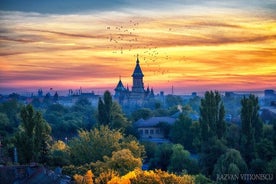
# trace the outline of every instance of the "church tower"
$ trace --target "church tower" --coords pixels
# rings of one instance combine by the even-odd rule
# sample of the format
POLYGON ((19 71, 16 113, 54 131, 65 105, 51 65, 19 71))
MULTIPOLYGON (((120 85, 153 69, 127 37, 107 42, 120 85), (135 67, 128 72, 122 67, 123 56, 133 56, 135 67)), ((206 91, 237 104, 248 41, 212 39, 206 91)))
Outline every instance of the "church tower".
POLYGON ((139 93, 143 93, 145 92, 144 87, 143 78, 144 76, 142 72, 141 68, 139 64, 139 60, 137 55, 136 65, 134 71, 132 75, 133 81, 132 92, 139 93))
POLYGON ((121 76, 119 80, 119 81, 115 89, 114 88, 115 92, 115 96, 114 97, 119 100, 119 103, 122 104, 124 99, 125 99, 126 96, 128 91, 127 90, 124 86, 121 80, 121 76))
POLYGON ((144 75, 140 66, 139 61, 138 54, 137 56, 136 65, 133 72, 132 76, 133 80, 132 90, 130 91, 128 87, 126 89, 124 86, 121 80, 121 76, 118 83, 115 89, 115 94, 114 96, 122 106, 125 105, 134 105, 133 107, 136 106, 136 107, 141 106, 145 103, 145 100, 147 100, 151 98, 154 98, 154 94, 153 89, 150 90, 149 86, 146 91, 144 88, 144 84, 143 79, 144 75))

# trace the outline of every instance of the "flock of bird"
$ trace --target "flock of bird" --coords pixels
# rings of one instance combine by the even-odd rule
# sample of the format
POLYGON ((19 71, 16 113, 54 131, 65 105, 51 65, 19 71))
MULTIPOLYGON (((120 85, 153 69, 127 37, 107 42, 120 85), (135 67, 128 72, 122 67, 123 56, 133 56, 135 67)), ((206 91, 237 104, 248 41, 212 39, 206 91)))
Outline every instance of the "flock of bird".
MULTIPOLYGON (((161 53, 157 45, 154 45, 153 42, 148 43, 144 43, 146 39, 142 39, 144 38, 139 31, 139 23, 131 20, 125 25, 115 26, 107 26, 106 28, 109 33, 108 42, 110 43, 108 49, 111 49, 113 54, 131 54, 134 52, 139 52, 139 60, 145 63, 149 69, 148 71, 153 73, 155 75, 164 75, 169 74, 169 69, 162 67, 162 64, 169 62, 170 58, 167 53, 161 53)), ((170 27, 168 31, 173 31, 170 27)), ((134 56, 137 56, 138 53, 135 53, 134 56)))

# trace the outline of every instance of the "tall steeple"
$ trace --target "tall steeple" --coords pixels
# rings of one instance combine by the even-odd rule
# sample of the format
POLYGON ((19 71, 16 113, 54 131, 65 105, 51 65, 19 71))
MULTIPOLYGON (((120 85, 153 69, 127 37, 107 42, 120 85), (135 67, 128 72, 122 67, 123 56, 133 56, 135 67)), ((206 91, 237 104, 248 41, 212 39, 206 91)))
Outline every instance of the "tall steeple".
POLYGON ((132 75, 133 81, 132 91, 134 92, 138 92, 140 93, 144 92, 144 85, 143 81, 144 73, 143 75, 139 62, 138 54, 137 56, 136 65, 134 71, 132 75))

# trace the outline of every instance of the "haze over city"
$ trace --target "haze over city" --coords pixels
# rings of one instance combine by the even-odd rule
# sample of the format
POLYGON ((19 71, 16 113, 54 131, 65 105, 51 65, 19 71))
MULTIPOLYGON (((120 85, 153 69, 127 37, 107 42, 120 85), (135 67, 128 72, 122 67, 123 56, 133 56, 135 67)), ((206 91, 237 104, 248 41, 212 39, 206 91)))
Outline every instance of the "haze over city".
POLYGON ((276 4, 274 0, 259 1, 255 0, 249 1, 242 0, 226 1, 213 0, 205 1, 180 0, 166 1, 134 1, 118 0, 97 2, 85 0, 81 1, 66 0, 60 1, 28 1, 0 0, 0 35, 0 92, 12 92, 20 89, 29 90, 46 89, 63 90, 79 88, 101 90, 108 89, 112 91, 118 82, 120 75, 125 85, 132 85, 131 76, 137 55, 144 73, 145 87, 150 86, 157 91, 162 90, 169 92, 172 85, 177 93, 182 93, 194 91, 216 90, 225 91, 229 90, 240 91, 271 89, 276 89, 276 29, 275 14, 276 4))

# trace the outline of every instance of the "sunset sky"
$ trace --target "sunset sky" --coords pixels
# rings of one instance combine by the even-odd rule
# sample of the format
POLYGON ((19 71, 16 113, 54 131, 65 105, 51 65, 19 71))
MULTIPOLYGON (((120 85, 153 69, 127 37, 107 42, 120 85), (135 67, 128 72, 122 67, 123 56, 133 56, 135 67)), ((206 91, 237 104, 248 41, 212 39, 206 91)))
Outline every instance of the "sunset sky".
POLYGON ((131 75, 135 66, 137 54, 144 74, 144 85, 154 88, 157 93, 162 90, 169 93, 172 85, 177 94, 183 94, 195 91, 215 90, 224 91, 241 91, 271 89, 276 90, 276 0, 234 0, 230 1, 214 0, 154 0, 150 1, 144 0, 138 1, 116 0, 107 1, 89 0, 42 0, 0 0, 0 93, 8 93, 14 91, 35 91, 40 88, 47 90, 51 88, 58 90, 76 89, 93 90, 97 92, 101 92, 106 89, 113 91, 118 82, 120 75, 125 86, 132 87, 132 80, 131 75))

